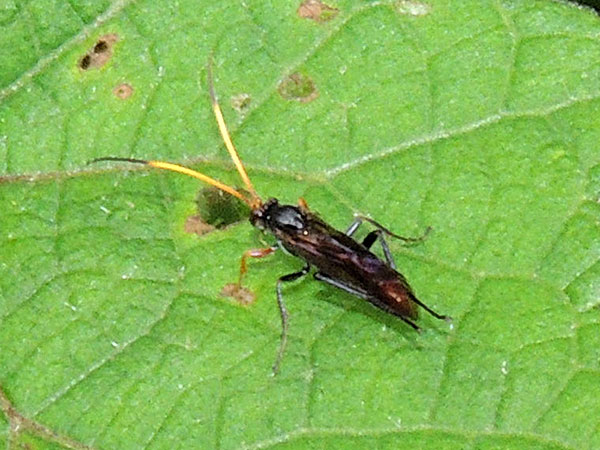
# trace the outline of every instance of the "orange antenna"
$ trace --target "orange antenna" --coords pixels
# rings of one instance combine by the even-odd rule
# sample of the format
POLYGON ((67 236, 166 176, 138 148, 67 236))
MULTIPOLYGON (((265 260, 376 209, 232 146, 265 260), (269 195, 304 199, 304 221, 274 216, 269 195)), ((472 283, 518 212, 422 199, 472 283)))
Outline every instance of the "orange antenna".
POLYGON ((236 149, 232 141, 216 96, 213 82, 212 69, 212 58, 209 58, 207 69, 207 76, 211 103, 221 136, 236 168, 244 183, 251 197, 251 199, 243 195, 237 190, 215 179, 196 171, 180 165, 162 161, 152 160, 148 161, 139 159, 116 157, 102 157, 92 160, 91 163, 102 161, 114 161, 134 163, 148 165, 155 168, 172 171, 196 178, 221 190, 243 201, 253 210, 259 208, 263 203, 261 199, 256 192, 239 157, 236 149))
POLYGON ((219 129, 222 138, 233 162, 245 185, 252 198, 252 203, 251 207, 256 208, 262 204, 262 201, 256 192, 239 157, 236 149, 232 141, 228 130, 220 107, 217 98, 213 83, 212 66, 212 58, 209 58, 209 61, 207 65, 207 80, 209 89, 209 93, 213 110, 219 129))
POLYGON ((103 161, 114 161, 125 162, 148 165, 155 168, 172 171, 193 177, 213 186, 245 202, 250 208, 254 209, 262 203, 256 203, 257 198, 248 199, 240 193, 240 192, 229 186, 224 184, 213 178, 196 171, 183 166, 167 162, 159 161, 149 161, 138 159, 115 157, 103 157, 92 160, 91 163, 103 161))

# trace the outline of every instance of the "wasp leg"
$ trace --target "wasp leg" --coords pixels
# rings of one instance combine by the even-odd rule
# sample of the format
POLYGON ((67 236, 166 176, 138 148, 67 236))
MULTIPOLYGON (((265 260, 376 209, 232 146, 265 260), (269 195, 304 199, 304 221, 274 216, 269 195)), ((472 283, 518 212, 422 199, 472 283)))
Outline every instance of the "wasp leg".
MULTIPOLYGON (((377 223, 378 229, 371 232, 365 237, 362 243, 368 250, 378 238, 381 245, 387 262, 390 267, 395 270, 396 266, 394 261, 390 250, 388 245, 383 236, 384 230, 386 230, 377 223)), ((362 224, 363 218, 362 216, 355 216, 355 219, 346 232, 346 235, 351 236, 360 226, 362 224)))
POLYGON ((362 219, 358 216, 357 217, 356 215, 354 220, 345 233, 348 236, 352 236, 357 229, 359 228, 362 223, 362 219))
MULTIPOLYGON (((362 243, 367 249, 372 246, 376 239, 379 239, 381 245, 387 262, 392 269, 396 270, 396 265, 388 245, 383 235, 382 230, 374 230, 368 234, 365 238, 362 243)), ((436 318, 447 321, 452 319, 448 316, 439 314, 434 311, 426 305, 413 295, 412 301, 419 305, 429 313, 436 318)))
POLYGON ((355 215, 355 219, 346 232, 346 235, 351 236, 359 228, 363 221, 367 221, 376 227, 378 229, 369 233, 363 240, 362 244, 368 249, 372 246, 375 240, 379 239, 382 248, 387 262, 390 267, 395 270, 396 266, 387 242, 385 240, 383 235, 386 234, 392 237, 411 243, 418 243, 425 239, 431 230, 431 227, 428 227, 424 234, 418 238, 406 237, 401 236, 394 233, 369 217, 361 215, 355 215))
POLYGON ((301 210, 306 213, 307 212, 311 211, 310 210, 306 201, 303 197, 299 197, 298 202, 298 204, 301 210))
POLYGON ((355 287, 330 277, 322 272, 316 272, 313 277, 317 280, 322 281, 353 295, 366 300, 380 309, 393 315, 398 317, 417 331, 421 333, 421 328, 413 322, 392 309, 375 297, 369 295, 364 291, 355 287))
POLYGON ((423 235, 415 238, 413 237, 406 237, 398 235, 369 217, 362 215, 356 214, 353 222, 346 232, 347 235, 350 236, 356 231, 363 221, 367 221, 374 226, 383 233, 395 238, 399 239, 405 242, 412 243, 417 243, 423 241, 427 237, 430 232, 432 228, 428 227, 423 235))
POLYGON ((277 375, 287 342, 287 336, 289 321, 289 317, 287 309, 283 300, 282 289, 282 284, 285 282, 290 282, 298 279, 306 275, 310 269, 310 265, 306 264, 300 271, 288 274, 283 276, 278 279, 276 287, 277 299, 281 317, 282 325, 282 330, 280 340, 280 345, 275 362, 272 367, 273 373, 277 375))
POLYGON ((383 235, 383 231, 378 229, 371 232, 365 237, 362 243, 367 249, 370 249, 374 242, 378 239, 383 250, 385 258, 387 263, 392 269, 396 270, 396 265, 388 245, 383 235))
POLYGON ((275 252, 278 248, 278 246, 274 246, 270 247, 257 249, 251 249, 244 252, 241 258, 240 265, 240 271, 237 286, 239 288, 241 288, 243 279, 247 271, 247 258, 251 257, 254 258, 262 258, 267 256, 275 252))
MULTIPOLYGON (((391 268, 395 270, 396 265, 386 240, 383 235, 385 234, 397 238, 406 242, 415 243, 423 241, 428 235, 432 228, 428 227, 422 236, 415 238, 409 238, 398 235, 394 233, 369 217, 356 214, 353 222, 345 233, 350 236, 358 229, 364 220, 374 225, 377 229, 369 233, 363 240, 362 245, 369 249, 374 243, 378 239, 382 247, 386 261, 391 268)), ((383 304, 378 303, 378 299, 361 295, 355 288, 344 285, 336 280, 334 280, 321 273, 316 273, 315 278, 326 282, 367 300, 384 310, 396 315, 393 311, 389 311, 383 304)), ((437 319, 448 321, 452 320, 450 316, 438 314, 414 296, 412 300, 437 319)), ((405 321, 416 329, 420 332, 420 328, 410 321, 399 315, 405 321)))

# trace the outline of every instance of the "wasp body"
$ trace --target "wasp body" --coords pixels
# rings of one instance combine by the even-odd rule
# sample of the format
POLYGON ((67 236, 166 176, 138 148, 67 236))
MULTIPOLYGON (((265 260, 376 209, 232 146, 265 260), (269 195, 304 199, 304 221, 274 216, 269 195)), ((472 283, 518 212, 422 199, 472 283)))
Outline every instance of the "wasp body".
POLYGON ((247 267, 247 257, 259 258, 271 254, 279 247, 306 262, 301 270, 280 277, 276 286, 277 299, 282 321, 281 339, 273 371, 277 372, 286 346, 288 325, 288 313, 283 300, 282 284, 306 276, 314 266, 314 278, 368 301, 375 306, 386 312, 397 316, 416 330, 421 330, 414 322, 418 315, 417 304, 437 318, 449 320, 448 316, 438 314, 419 300, 402 274, 397 271, 393 258, 384 237, 386 235, 408 242, 419 242, 422 238, 407 238, 397 235, 368 217, 358 215, 345 233, 335 229, 310 210, 304 200, 300 198, 299 205, 283 205, 273 198, 264 203, 256 192, 232 142, 213 88, 211 69, 209 63, 208 72, 209 91, 212 106, 223 141, 248 191, 247 195, 206 175, 183 166, 166 162, 117 157, 101 157, 93 161, 118 161, 144 164, 160 169, 181 173, 201 180, 245 202, 251 209, 250 222, 257 228, 274 236, 278 244, 268 248, 248 250, 242 255, 239 280, 235 285, 240 290, 247 267), (360 243, 351 237, 364 220, 376 227, 360 243), (375 241, 380 242, 385 258, 381 259, 370 250, 375 241))

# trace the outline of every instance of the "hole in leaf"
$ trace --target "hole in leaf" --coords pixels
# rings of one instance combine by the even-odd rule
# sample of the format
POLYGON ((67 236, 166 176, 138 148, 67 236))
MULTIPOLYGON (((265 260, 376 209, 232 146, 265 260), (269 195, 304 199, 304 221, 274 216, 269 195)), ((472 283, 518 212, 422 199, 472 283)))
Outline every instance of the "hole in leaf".
POLYGON ((105 65, 112 56, 113 52, 112 51, 114 45, 119 39, 118 34, 107 34, 98 38, 98 39, 92 48, 86 52, 87 53, 80 58, 78 65, 80 69, 85 70, 101 67, 105 65))
POLYGON ((91 61, 92 59, 90 55, 86 54, 80 59, 79 66, 81 69, 86 70, 90 67, 91 61))
POLYGON ((109 49, 107 42, 101 39, 96 43, 96 44, 93 49, 93 52, 96 53, 102 53, 109 49))
POLYGON ((294 73, 279 83, 278 90, 282 97, 287 100, 295 100, 303 103, 307 103, 317 98, 319 94, 317 89, 312 79, 304 74, 298 73, 294 73))

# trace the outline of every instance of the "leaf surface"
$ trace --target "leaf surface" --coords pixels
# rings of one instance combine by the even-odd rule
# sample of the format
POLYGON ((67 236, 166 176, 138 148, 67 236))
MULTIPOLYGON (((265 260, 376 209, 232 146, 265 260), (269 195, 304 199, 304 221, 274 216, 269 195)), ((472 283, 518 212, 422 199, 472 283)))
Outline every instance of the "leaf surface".
POLYGON ((600 366, 600 205, 600 23, 593 13, 559 2, 538 1, 337 1, 323 22, 299 17, 293 1, 220 2, 201 6, 196 2, 8 2, 1 11, 0 84, 0 401, 3 412, 0 440, 43 448, 440 448, 591 449, 600 447, 600 366), (268 261, 252 261, 246 282, 258 300, 247 307, 218 295, 225 284, 236 280, 242 251, 272 242, 245 222, 201 236, 186 232, 186 220, 195 214, 199 182, 178 175, 122 164, 85 165, 91 159, 106 155, 171 161, 191 166, 234 186, 240 184, 219 138, 207 95, 206 63, 213 54, 215 85, 236 145, 260 194, 293 204, 301 196, 332 225, 344 230, 355 212, 365 213, 403 236, 420 236, 429 225, 434 229, 422 244, 407 247, 390 242, 398 266, 425 304, 454 318, 452 326, 421 313, 421 336, 399 321, 342 292, 307 279, 285 287, 284 296, 291 316, 289 344, 279 376, 270 376, 281 332, 274 287, 278 276, 300 269, 302 262, 280 252, 268 261), (313 82, 316 92, 305 102, 287 98, 277 87, 295 73, 313 82), (97 43, 115 38, 106 54, 97 43), (98 65, 83 69, 86 54, 98 65))

